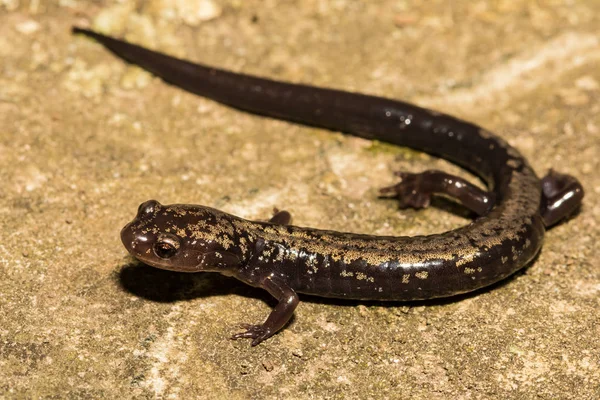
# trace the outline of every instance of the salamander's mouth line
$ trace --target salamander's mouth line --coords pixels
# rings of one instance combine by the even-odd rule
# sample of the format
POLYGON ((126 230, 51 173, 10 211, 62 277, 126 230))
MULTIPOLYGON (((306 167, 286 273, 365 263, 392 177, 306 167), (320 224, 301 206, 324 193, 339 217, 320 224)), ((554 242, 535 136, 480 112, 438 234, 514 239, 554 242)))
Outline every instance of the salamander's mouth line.
POLYGON ((446 233, 419 237, 379 237, 290 226, 289 214, 277 213, 269 223, 250 221, 207 207, 196 205, 162 205, 153 199, 140 205, 136 219, 120 233, 124 244, 131 254, 152 265, 177 271, 217 271, 266 290, 279 301, 264 323, 247 327, 233 338, 251 338, 253 346, 270 337, 287 323, 299 301, 297 292, 321 296, 369 300, 413 300, 453 296, 493 284, 525 266, 541 249, 545 229, 571 214, 581 203, 584 191, 576 178, 551 171, 540 181, 525 158, 504 140, 469 122, 397 100, 279 81, 236 73, 179 59, 85 29, 74 28, 73 32, 92 37, 116 55, 157 75, 167 82, 193 93, 248 112, 417 149, 445 158, 475 173, 485 181, 490 191, 483 191, 464 179, 436 170, 414 174, 400 173, 401 182, 383 189, 383 194, 398 198, 401 207, 423 208, 429 206, 432 196, 442 195, 450 198, 479 215, 472 224, 446 233))

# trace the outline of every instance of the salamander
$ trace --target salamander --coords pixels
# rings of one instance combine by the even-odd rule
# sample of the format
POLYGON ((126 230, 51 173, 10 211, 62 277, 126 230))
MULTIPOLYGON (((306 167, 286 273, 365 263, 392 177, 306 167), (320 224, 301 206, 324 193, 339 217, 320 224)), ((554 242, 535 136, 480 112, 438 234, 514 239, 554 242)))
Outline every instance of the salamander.
POLYGON ((152 199, 141 204, 134 219, 121 230, 121 239, 128 252, 142 262, 154 267, 181 272, 217 272, 268 291, 278 302, 263 324, 249 324, 231 338, 250 338, 255 346, 283 328, 290 319, 299 302, 298 293, 346 299, 406 301, 454 296, 488 286, 509 276, 527 265, 541 249, 545 230, 573 213, 581 203, 585 192, 576 177, 551 171, 540 180, 526 159, 503 139, 476 125, 445 114, 388 98, 283 82, 232 72, 179 59, 85 29, 74 28, 74 32, 90 36, 125 61, 138 65, 173 85, 240 110, 416 149, 447 159, 476 174, 484 181, 488 190, 483 190, 461 178, 436 170, 419 173, 398 173, 400 183, 381 189, 381 195, 397 198, 401 207, 423 208, 429 206, 432 196, 450 197, 477 215, 469 225, 445 233, 413 237, 377 236, 317 229, 290 225, 290 213, 281 210, 266 222, 247 220, 206 206, 180 204, 164 205, 152 199))

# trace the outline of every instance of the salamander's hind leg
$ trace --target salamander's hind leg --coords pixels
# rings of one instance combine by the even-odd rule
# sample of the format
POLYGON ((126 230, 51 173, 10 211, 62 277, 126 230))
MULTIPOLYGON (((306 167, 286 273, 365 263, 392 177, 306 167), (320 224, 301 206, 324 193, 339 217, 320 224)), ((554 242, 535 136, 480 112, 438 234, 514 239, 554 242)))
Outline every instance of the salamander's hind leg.
POLYGON ((292 222, 291 221, 292 218, 290 213, 284 210, 279 210, 275 208, 274 211, 274 215, 270 218, 268 222, 281 225, 288 225, 292 222))
POLYGON ((472 184, 462 178, 436 170, 429 170, 419 173, 395 172, 401 179, 400 183, 380 189, 381 196, 390 197, 398 197, 401 208, 424 208, 429 206, 432 195, 444 195, 458 202, 478 215, 482 215, 489 211, 494 205, 494 197, 492 193, 484 191, 472 184))
POLYGON ((583 188, 578 180, 570 175, 558 173, 550 169, 548 173, 542 180, 542 199, 540 211, 546 227, 550 227, 571 214, 581 205, 584 194, 583 188))

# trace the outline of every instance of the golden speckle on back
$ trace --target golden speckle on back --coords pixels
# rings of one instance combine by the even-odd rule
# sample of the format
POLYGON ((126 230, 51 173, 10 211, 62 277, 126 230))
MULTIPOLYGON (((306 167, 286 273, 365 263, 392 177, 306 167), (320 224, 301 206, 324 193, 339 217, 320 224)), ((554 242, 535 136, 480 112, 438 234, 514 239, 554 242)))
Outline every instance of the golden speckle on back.
POLYGON ((472 262, 476 257, 479 253, 478 251, 473 251, 473 252, 462 255, 456 262, 456 267, 459 267, 465 264, 472 262))
POLYGON ((416 273, 415 272, 415 277, 419 278, 417 279, 426 280, 428 278, 429 272, 427 271, 420 271, 416 273))

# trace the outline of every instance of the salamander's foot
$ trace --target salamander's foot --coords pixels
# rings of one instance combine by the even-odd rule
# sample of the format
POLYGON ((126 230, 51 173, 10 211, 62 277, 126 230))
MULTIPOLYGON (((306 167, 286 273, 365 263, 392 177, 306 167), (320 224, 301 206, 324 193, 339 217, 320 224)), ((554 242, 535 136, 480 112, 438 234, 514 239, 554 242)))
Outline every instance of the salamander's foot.
POLYGON ((430 206, 432 195, 444 195, 453 199, 477 214, 482 215, 488 212, 494 206, 494 198, 493 193, 487 192, 481 189, 462 178, 436 170, 429 170, 419 173, 395 172, 395 174, 401 178, 401 182, 395 185, 380 189, 381 196, 397 197, 400 203, 400 208, 424 208, 430 206))
POLYGON ((428 171, 421 173, 398 172, 393 173, 397 176, 401 178, 401 181, 397 184, 380 189, 380 195, 387 197, 397 197, 398 199, 400 208, 407 208, 411 207, 416 209, 425 208, 430 205, 432 194, 433 194, 426 184, 427 175, 428 171))
POLYGON ((240 327, 247 330, 244 332, 238 333, 231 336, 231 339, 235 340, 243 338, 249 338, 253 339, 251 345, 254 347, 274 334, 267 328, 262 325, 240 324, 240 327))
POLYGON ((558 173, 550 169, 548 173, 542 180, 542 199, 540 211, 546 227, 550 227, 571 214, 581 205, 584 194, 583 188, 578 180, 570 175, 558 173))

